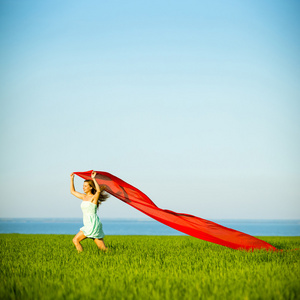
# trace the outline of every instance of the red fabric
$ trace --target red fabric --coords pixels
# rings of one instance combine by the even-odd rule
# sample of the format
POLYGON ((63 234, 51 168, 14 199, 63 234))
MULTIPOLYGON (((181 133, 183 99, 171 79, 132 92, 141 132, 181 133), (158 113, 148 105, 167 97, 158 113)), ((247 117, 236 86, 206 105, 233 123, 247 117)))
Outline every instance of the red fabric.
MULTIPOLYGON (((192 215, 178 213, 168 210, 158 208, 146 195, 136 188, 117 177, 106 172, 97 172, 96 179, 99 185, 105 186, 105 191, 154 219, 164 224, 189 235, 200 239, 228 247, 234 249, 242 249, 249 250, 258 249, 277 250, 275 247, 261 240, 247 234, 231 229, 210 221, 196 217, 192 215)), ((84 179, 91 179, 92 169, 91 171, 73 173, 84 179)))

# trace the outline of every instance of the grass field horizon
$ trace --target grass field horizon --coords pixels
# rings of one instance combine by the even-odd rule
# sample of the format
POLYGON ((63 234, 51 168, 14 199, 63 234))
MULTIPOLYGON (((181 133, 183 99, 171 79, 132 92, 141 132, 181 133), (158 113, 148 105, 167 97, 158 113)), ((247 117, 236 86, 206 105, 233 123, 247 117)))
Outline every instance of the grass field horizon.
POLYGON ((107 253, 98 250, 93 241, 89 239, 82 242, 84 253, 77 253, 72 242, 73 235, 19 234, 0 234, 1 257, 0 272, 1 276, 0 293, 1 299, 300 299, 300 268, 299 264, 300 252, 293 249, 300 248, 300 237, 257 237, 282 250, 277 252, 261 250, 251 252, 235 250, 187 236, 106 236, 105 241, 109 249, 107 253))

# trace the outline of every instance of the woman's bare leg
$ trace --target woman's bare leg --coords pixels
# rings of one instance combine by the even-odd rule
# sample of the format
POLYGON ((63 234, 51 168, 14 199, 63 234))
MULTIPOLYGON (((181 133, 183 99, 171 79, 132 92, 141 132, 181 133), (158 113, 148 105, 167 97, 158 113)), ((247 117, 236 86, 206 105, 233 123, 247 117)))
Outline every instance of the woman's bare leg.
POLYGON ((80 245, 80 241, 84 240, 87 237, 82 233, 84 232, 80 231, 74 236, 73 241, 73 242, 75 246, 78 251, 78 252, 82 252, 83 250, 83 248, 81 244, 80 245))
POLYGON ((104 250, 103 251, 107 250, 107 247, 106 247, 103 239, 94 239, 94 241, 100 250, 104 250))

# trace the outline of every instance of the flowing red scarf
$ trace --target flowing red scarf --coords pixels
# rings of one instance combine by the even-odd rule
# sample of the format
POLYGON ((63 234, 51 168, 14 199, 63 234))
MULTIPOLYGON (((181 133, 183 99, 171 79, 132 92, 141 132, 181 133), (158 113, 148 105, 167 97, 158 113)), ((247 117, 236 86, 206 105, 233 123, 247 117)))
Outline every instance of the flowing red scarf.
MULTIPOLYGON (((164 224, 184 233, 197 238, 224 246, 234 249, 239 249, 252 250, 256 249, 277 250, 275 247, 261 240, 247 234, 223 226, 216 223, 187 214, 178 213, 168 210, 161 209, 154 204, 146 195, 136 188, 110 173, 97 171, 96 180, 98 184, 105 187, 105 191, 152 218, 164 224)), ((73 173, 84 179, 91 179, 92 169, 91 171, 73 173)))

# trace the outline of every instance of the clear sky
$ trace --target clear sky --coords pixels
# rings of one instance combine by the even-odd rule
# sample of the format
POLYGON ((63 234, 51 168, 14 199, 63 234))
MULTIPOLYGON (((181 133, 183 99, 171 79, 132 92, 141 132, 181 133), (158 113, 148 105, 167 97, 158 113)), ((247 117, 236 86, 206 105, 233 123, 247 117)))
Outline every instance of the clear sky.
MULTIPOLYGON (((81 217, 80 201, 69 193, 69 176, 72 171, 100 170, 110 172, 140 189, 152 199, 159 207, 208 219, 300 219, 300 161, 299 156, 300 66, 299 1, 249 1, 155 1, 60 1, 0 0, 1 158, 1 196, 0 217, 81 217)), ((103 218, 147 218, 141 213, 112 197, 100 207, 99 215, 103 218)), ((82 180, 76 178, 77 190, 82 191, 82 180)))

